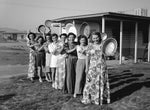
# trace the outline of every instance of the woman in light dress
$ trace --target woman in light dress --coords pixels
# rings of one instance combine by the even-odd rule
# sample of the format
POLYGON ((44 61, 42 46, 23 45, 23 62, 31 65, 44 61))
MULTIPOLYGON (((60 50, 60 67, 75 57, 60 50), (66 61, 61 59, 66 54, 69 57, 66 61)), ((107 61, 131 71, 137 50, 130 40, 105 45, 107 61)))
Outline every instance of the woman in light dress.
POLYGON ((45 35, 46 41, 44 44, 44 47, 46 55, 45 58, 46 56, 45 67, 45 80, 49 82, 53 81, 52 80, 51 72, 50 69, 51 55, 51 54, 48 49, 48 45, 52 43, 51 36, 51 34, 47 34, 45 35))
POLYGON ((87 51, 87 59, 88 59, 86 63, 86 81, 85 86, 83 92, 83 98, 81 102, 85 104, 92 103, 99 105, 102 105, 105 100, 108 103, 110 103, 110 93, 108 77, 108 73, 106 64, 104 56, 102 52, 101 45, 101 36, 99 32, 94 32, 91 37, 93 42, 91 46, 90 44, 87 51))
POLYGON ((55 82, 54 88, 57 89, 62 89, 64 85, 65 73, 66 72, 65 69, 65 64, 66 60, 65 62, 66 57, 66 53, 64 49, 64 45, 66 41, 67 37, 67 34, 64 33, 60 35, 59 47, 60 45, 61 49, 60 47, 58 51, 59 51, 59 53, 57 63, 57 67, 56 71, 55 82))
POLYGON ((48 45, 48 49, 51 54, 51 58, 50 65, 52 77, 52 87, 54 87, 55 83, 55 75, 57 66, 58 54, 59 56, 58 48, 60 48, 58 40, 58 35, 54 33, 53 35, 52 33, 52 43, 48 45))

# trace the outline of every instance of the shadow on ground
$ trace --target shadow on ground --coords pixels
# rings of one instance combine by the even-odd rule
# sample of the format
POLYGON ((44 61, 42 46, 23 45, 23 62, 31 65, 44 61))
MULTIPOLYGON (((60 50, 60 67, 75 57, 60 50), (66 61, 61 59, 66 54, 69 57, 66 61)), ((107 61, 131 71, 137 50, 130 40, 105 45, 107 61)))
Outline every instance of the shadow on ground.
POLYGON ((29 81, 26 77, 27 76, 22 76, 14 77, 10 78, 10 83, 1 83, 0 86, 0 110, 150 110, 150 77, 141 72, 134 72, 130 69, 122 69, 119 73, 118 70, 117 72, 118 68, 117 69, 109 70, 110 87, 111 91, 111 104, 107 105, 100 106, 91 104, 85 105, 80 102, 80 101, 82 97, 73 98, 72 95, 66 94, 62 94, 64 93, 60 90, 56 90, 51 87, 51 83, 49 83, 45 81, 43 83, 39 83, 36 79, 33 83, 29 81))
POLYGON ((114 73, 109 75, 110 77, 109 76, 110 81, 111 97, 111 101, 112 103, 121 99, 127 96, 128 96, 134 92, 140 89, 144 86, 146 87, 150 87, 150 78, 145 78, 144 74, 134 74, 129 70, 124 70, 122 73, 118 74, 114 74, 114 73))

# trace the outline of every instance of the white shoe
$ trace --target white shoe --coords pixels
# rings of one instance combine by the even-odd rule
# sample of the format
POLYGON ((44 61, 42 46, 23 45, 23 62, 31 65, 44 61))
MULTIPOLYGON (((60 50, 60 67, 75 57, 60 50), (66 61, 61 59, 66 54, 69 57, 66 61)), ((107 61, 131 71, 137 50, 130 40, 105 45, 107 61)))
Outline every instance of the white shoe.
POLYGON ((76 94, 74 94, 73 97, 76 98, 76 94))
POLYGON ((39 78, 39 82, 43 83, 41 82, 43 82, 41 78, 39 78))
POLYGON ((45 80, 48 82, 50 82, 50 81, 46 76, 45 80))

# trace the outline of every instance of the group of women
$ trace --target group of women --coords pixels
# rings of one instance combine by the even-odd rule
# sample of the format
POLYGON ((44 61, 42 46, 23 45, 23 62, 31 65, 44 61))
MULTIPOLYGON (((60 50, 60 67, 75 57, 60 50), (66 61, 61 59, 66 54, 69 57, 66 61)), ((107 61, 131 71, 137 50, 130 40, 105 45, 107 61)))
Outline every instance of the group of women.
POLYGON ((56 34, 47 34, 44 36, 40 36, 36 38, 36 35, 33 33, 29 33, 28 36, 28 40, 27 44, 30 49, 29 59, 29 63, 28 78, 32 81, 33 81, 36 74, 36 72, 39 78, 39 82, 43 82, 42 78, 42 74, 44 71, 45 76, 45 80, 49 81, 47 82, 52 82, 52 87, 56 89, 62 89, 65 93, 72 94, 75 98, 79 95, 83 95, 81 102, 85 104, 92 103, 99 105, 101 105, 105 102, 110 103, 110 94, 107 68, 103 52, 102 53, 101 34, 98 32, 94 32, 92 33, 91 34, 91 41, 89 41, 87 37, 83 35, 78 36, 77 38, 78 42, 75 42, 76 36, 74 33, 69 33, 68 35, 64 33, 59 36, 56 34))

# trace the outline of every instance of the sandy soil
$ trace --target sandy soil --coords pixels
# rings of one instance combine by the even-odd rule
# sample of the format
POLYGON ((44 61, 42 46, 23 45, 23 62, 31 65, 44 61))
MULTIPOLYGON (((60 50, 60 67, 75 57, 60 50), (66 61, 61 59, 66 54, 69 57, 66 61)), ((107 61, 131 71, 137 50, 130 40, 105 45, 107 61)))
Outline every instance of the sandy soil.
POLYGON ((109 69, 109 77, 111 93, 111 104, 107 105, 99 106, 90 104, 86 105, 82 104, 80 101, 82 97, 73 98, 72 95, 67 94, 63 94, 62 90, 56 90, 51 87, 51 83, 46 82, 40 83, 36 79, 32 84, 26 77, 27 70, 28 66, 28 50, 25 43, 14 42, 16 43, 0 43, 0 110, 150 110, 150 63, 145 63, 133 64, 133 61, 124 61, 122 65, 118 65, 118 61, 107 61, 109 69))
POLYGON ((142 64, 137 64, 123 65, 116 67, 118 68, 113 68, 109 69, 109 77, 111 92, 111 104, 107 105, 105 104, 102 106, 93 105, 91 104, 85 105, 80 102, 81 98, 82 97, 73 98, 72 95, 67 94, 63 94, 63 92, 59 90, 56 90, 51 87, 51 84, 45 81, 43 83, 39 83, 37 79, 33 83, 26 79, 26 76, 21 76, 13 77, 8 80, 4 82, 0 83, 0 110, 150 110, 150 68, 150 64, 140 63, 142 64))

